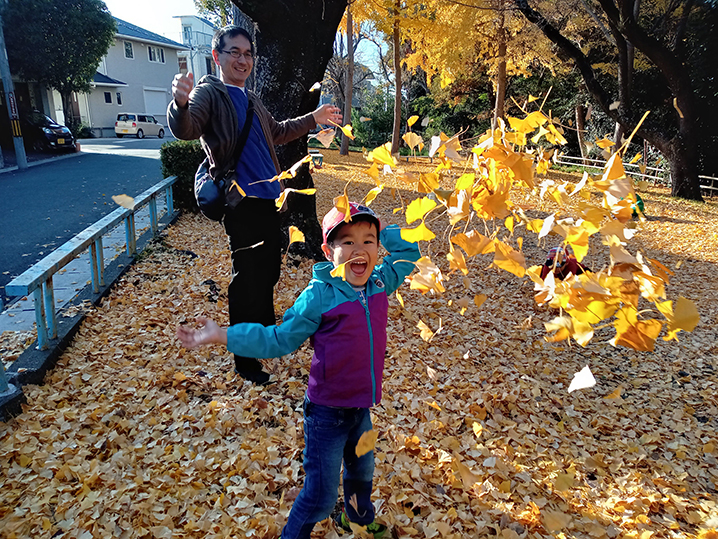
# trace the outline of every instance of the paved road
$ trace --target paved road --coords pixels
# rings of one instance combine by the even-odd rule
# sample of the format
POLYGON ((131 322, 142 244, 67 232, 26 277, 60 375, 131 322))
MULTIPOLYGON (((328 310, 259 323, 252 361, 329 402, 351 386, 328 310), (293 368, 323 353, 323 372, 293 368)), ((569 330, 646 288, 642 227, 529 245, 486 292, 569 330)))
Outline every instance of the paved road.
POLYGON ((159 147, 172 137, 161 140, 155 138, 139 139, 99 139, 81 140, 82 153, 56 158, 23 171, 0 173, 0 308, 9 301, 5 293, 6 284, 60 245, 116 208, 111 195, 126 194, 134 197, 162 179, 159 157, 159 147))

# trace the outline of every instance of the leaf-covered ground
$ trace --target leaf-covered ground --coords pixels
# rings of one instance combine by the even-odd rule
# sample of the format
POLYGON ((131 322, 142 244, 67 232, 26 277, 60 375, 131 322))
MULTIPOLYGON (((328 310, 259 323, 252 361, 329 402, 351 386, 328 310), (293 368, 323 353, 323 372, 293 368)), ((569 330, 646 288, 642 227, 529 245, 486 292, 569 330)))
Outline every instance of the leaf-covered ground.
MULTIPOLYGON (((679 333, 680 342, 659 342, 653 354, 610 346, 611 329, 600 330, 587 347, 547 344, 543 324, 557 314, 534 303, 532 283, 488 266, 492 258, 472 258, 470 279, 452 274, 444 296, 424 296, 403 286, 404 308, 391 297, 384 400, 372 412, 378 439, 374 493, 379 517, 391 526, 394 538, 537 537, 713 537, 718 523, 718 332, 718 206, 674 201, 658 189, 642 192, 648 216, 630 246, 676 270, 667 291, 670 300, 683 296, 696 302, 702 320, 693 333, 679 333), (588 364, 597 379, 596 387, 567 393, 572 376, 588 364), (462 298, 488 295, 480 309, 473 304, 461 315, 462 298), (418 320, 438 332, 429 344, 419 337, 418 320)), ((264 362, 277 382, 261 390, 234 376, 229 354, 217 346, 192 352, 180 348, 174 336, 176 325, 203 313, 226 323, 226 293, 230 264, 222 227, 199 216, 185 215, 129 271, 102 305, 89 313, 79 333, 43 386, 25 387, 28 403, 23 414, 0 427, 0 534, 4 538, 164 538, 277 537, 303 480, 301 403, 312 353, 307 343, 290 356, 264 362)), ((325 167, 316 173, 318 214, 326 213, 347 182, 350 199, 361 199, 373 185, 361 156, 342 157, 325 149, 325 167)), ((310 261, 286 263, 275 299, 278 314, 288 308, 311 277, 310 261)), ((372 205, 386 221, 404 225, 403 215, 392 211, 420 195, 395 184, 396 192, 384 191, 372 205)), ((550 244, 539 246, 527 235, 523 250, 529 260, 540 265, 550 244)), ((448 273, 446 240, 437 239, 426 253, 448 273)), ((586 262, 597 269, 607 262, 595 244, 586 262)), ((519 201, 543 217, 541 203, 527 195, 519 201)), ((336 537, 327 521, 316 527, 315 537, 336 537)))

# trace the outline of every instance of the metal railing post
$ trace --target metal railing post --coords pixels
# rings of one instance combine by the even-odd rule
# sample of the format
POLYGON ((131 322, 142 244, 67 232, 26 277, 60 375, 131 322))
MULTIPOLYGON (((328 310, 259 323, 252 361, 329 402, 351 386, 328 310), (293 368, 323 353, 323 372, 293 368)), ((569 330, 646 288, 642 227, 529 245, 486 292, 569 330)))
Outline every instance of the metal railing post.
POLYGON ((48 339, 55 339, 57 336, 57 324, 54 294, 53 276, 51 276, 42 284, 45 307, 45 318, 48 330, 48 339))
POLYGON ((45 315, 45 307, 42 290, 42 286, 38 286, 33 293, 33 297, 35 312, 38 346, 41 351, 48 347, 48 339, 45 315))

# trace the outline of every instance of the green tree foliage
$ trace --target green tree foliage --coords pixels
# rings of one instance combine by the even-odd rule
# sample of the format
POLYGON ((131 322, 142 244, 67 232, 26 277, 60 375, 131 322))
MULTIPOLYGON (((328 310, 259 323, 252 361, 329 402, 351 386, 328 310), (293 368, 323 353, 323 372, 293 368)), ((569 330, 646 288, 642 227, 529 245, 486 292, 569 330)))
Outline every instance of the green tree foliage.
POLYGON ((70 97, 73 92, 85 92, 90 90, 90 84, 99 63, 112 44, 116 28, 114 20, 102 0, 10 0, 5 7, 3 19, 8 56, 12 72, 26 80, 35 81, 55 89, 61 94, 66 122, 72 126, 76 121, 71 112, 70 97))

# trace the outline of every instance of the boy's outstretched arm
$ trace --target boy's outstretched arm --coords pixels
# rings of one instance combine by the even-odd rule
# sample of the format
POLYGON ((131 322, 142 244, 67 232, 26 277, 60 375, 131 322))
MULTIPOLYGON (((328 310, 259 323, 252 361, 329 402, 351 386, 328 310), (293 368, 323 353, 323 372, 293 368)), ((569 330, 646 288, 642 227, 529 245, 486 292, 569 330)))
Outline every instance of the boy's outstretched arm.
POLYGON ((184 347, 189 348, 194 348, 201 345, 212 344, 222 344, 226 346, 227 342, 227 329, 221 327, 211 319, 203 317, 197 317, 197 323, 202 327, 198 329, 193 328, 183 325, 178 326, 176 334, 184 347))

